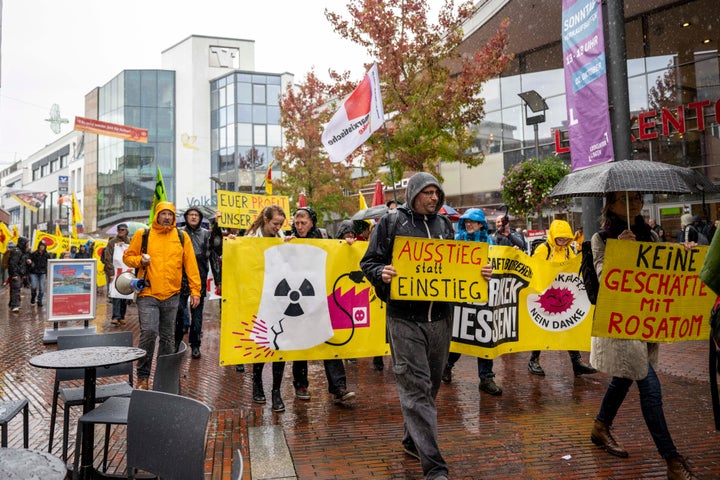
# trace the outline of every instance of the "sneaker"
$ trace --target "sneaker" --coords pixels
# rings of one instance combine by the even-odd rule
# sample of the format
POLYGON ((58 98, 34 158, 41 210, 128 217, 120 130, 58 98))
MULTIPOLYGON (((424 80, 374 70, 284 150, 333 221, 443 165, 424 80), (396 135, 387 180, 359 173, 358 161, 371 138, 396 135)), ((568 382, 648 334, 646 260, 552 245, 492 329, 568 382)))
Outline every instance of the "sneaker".
POLYGON ((441 378, 443 382, 447 384, 451 383, 452 379, 452 368, 448 366, 447 365, 444 369, 443 373, 441 378))
POLYGON ((116 318, 114 318, 111 320, 111 324, 115 326, 119 326, 120 324, 120 320, 116 318))
POLYGON ((240 373, 244 373, 245 371, 245 366, 244 364, 240 364, 235 366, 235 371, 240 373))
POLYGON ((479 386, 479 390, 494 396, 498 396, 502 395, 502 390, 494 381, 493 377, 487 377, 482 379, 479 386))
POLYGON ((417 451, 417 447, 412 443, 404 443, 402 444, 403 448, 403 451, 408 455, 419 460, 420 460, 419 452, 417 451))
POLYGON ((310 400, 311 396, 309 391, 308 391, 306 387, 296 387, 295 391, 295 395, 297 399, 304 400, 310 400))
POLYGON ((345 389, 341 389, 334 394, 334 403, 341 403, 351 399, 355 397, 356 396, 355 392, 349 391, 345 389))
POLYGON ((192 347, 192 358, 197 359, 198 359, 201 357, 201 353, 200 352, 199 347, 192 347))
POLYGON ((34 300, 31 300, 30 305, 33 306, 36 304, 34 300))
POLYGON ((38 302, 37 305, 38 307, 42 307, 45 305, 41 302, 38 302))
POLYGON ((18 312, 20 311, 20 307, 14 307, 13 309, 12 307, 12 312, 18 312))
MULTIPOLYGON (((119 321, 120 325, 124 325, 122 326, 126 325, 126 323, 125 319, 119 319, 119 321)), ((42 306, 41 304, 40 306, 42 306)))

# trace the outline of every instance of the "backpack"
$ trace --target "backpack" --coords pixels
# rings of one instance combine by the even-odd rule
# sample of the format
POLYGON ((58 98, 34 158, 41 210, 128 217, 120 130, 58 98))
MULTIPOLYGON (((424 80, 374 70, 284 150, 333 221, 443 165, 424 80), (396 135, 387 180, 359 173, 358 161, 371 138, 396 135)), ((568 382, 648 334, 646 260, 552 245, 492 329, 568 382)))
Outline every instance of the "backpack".
MULTIPOLYGON (((583 241, 581 250, 582 254, 582 259, 579 272, 582 277, 586 292, 586 293, 591 304, 595 305, 596 303, 600 285, 598 276, 594 266, 594 260, 591 245, 591 240, 583 241)), ((599 234, 604 243, 607 237, 606 232, 600 232, 599 234)))
MULTIPOLYGON (((549 243, 546 241, 545 240, 542 244, 546 246, 547 252, 546 256, 546 260, 549 260, 552 250, 549 243)), ((566 253, 566 259, 567 261, 570 257, 570 253, 569 248, 568 248, 565 253, 566 253)))

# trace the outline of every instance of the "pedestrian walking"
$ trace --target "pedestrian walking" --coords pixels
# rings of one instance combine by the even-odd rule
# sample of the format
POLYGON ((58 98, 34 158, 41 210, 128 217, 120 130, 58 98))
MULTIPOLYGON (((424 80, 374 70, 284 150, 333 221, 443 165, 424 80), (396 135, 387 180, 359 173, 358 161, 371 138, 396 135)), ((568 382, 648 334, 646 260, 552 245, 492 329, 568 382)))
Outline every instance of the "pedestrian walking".
MULTIPOLYGON (((667 475, 670 480, 690 480, 699 478, 691 473, 685 459, 678 453, 668 429, 662 404, 661 386, 655 370, 658 362, 659 343, 613 338, 593 337, 591 347, 591 363, 601 371, 610 374, 612 378, 602 401, 590 435, 591 441, 617 457, 625 458, 630 455, 612 436, 610 429, 631 385, 637 383, 640 399, 642 415, 659 453, 667 463, 667 475)), ((594 264, 598 277, 602 278, 606 242, 606 238, 617 239, 625 242, 634 241, 657 242, 659 237, 642 218, 643 196, 636 192, 611 192, 606 195, 601 217, 601 232, 594 234, 591 241, 594 264), (628 229, 629 220, 633 220, 632 226, 628 229)), ((692 242, 687 245, 691 247, 696 244, 692 242)))
MULTIPOLYGON (((348 401, 356 396, 355 392, 347 390, 346 375, 343 361, 338 359, 323 360, 328 386, 328 390, 333 396, 333 400, 337 403, 348 401)), ((317 225, 317 215, 311 207, 300 207, 294 214, 291 238, 323 238, 322 234, 317 225)), ((293 361, 293 381, 296 397, 301 400, 310 400, 311 396, 309 389, 307 360, 293 361)))
POLYGON ((175 343, 179 344, 188 328, 185 320, 189 318, 189 341, 192 358, 198 359, 202 356, 200 351, 204 305, 208 274, 212 270, 216 285, 221 286, 220 261, 210 243, 211 236, 210 231, 202 227, 203 215, 199 208, 191 207, 184 212, 185 226, 179 229, 188 234, 192 244, 201 281, 200 301, 196 307, 187 308, 190 290, 185 276, 179 299, 179 306, 176 318, 175 343))
MULTIPOLYGON (((576 253, 571 247, 571 243, 574 239, 574 235, 571 227, 567 221, 556 219, 551 224, 548 231, 548 237, 546 241, 538 246, 532 256, 532 257, 541 261, 546 261, 556 263, 561 263, 576 257, 576 253)), ((572 350, 568 351, 572 364, 573 371, 575 376, 580 376, 584 374, 592 374, 597 373, 597 370, 583 361, 579 351, 572 350)), ((528 369, 531 374, 541 376, 545 376, 545 372, 539 362, 541 351, 536 349, 531 354, 528 364, 528 369)))
MULTIPOLYGON (((105 276, 107 280, 107 284, 110 285, 114 282, 116 275, 114 264, 115 246, 129 244, 128 236, 129 232, 127 224, 122 223, 117 226, 117 234, 109 240, 103 252, 101 259, 103 263, 105 276)), ((111 324, 116 326, 125 324, 125 318, 127 307, 129 300, 124 298, 118 298, 110 297, 112 308, 111 324)))
MULTIPOLYGON (((488 226, 484 211, 478 208, 471 208, 461 215, 458 221, 458 231, 455 237, 456 240, 483 242, 493 245, 493 241, 488 232, 488 226)), ((480 380, 479 390, 494 396, 502 395, 502 390, 495 382, 495 374, 493 370, 494 362, 492 359, 488 359, 477 357, 478 372, 478 376, 480 380)), ((451 383, 452 379, 452 369, 462 354, 451 351, 441 379, 446 383, 451 383)))
POLYGON ((7 256, 7 267, 10 290, 9 307, 12 312, 16 313, 20 311, 21 297, 21 291, 24 281, 27 276, 27 263, 28 259, 26 251, 28 242, 27 238, 23 237, 19 237, 16 246, 9 242, 7 256))
POLYGON ((175 208, 171 202, 158 202, 155 217, 149 230, 138 230, 134 235, 128 248, 123 255, 123 262, 130 267, 138 269, 138 276, 145 279, 146 286, 137 293, 137 303, 140 328, 139 348, 146 350, 146 356, 139 360, 137 366, 138 388, 147 390, 149 386, 149 379, 157 338, 160 338, 158 352, 158 356, 175 352, 174 332, 183 273, 183 268, 188 279, 190 290, 190 305, 195 308, 200 302, 200 278, 193 248, 188 235, 176 228, 175 208))
MULTIPOLYGON (((441 454, 438 442, 437 410, 435 401, 441 382, 442 372, 447 362, 452 332, 452 317, 451 304, 447 302, 391 300, 385 295, 391 280, 398 273, 392 264, 392 246, 396 236, 453 239, 456 234, 448 218, 438 214, 438 210, 444 205, 445 195, 438 181, 430 174, 421 172, 414 175, 408 180, 406 191, 407 203, 397 208, 397 213, 384 215, 373 229, 368 248, 360 264, 365 275, 380 294, 387 299, 386 321, 397 388, 404 420, 403 448, 406 453, 420 460, 425 480, 447 480, 448 466, 441 454)), ((489 281, 492 275, 492 268, 489 263, 480 270, 484 278, 489 281)))
MULTIPOLYGON (((280 206, 273 205, 264 208, 247 231, 245 236, 250 237, 268 237, 285 238, 282 227, 286 220, 286 215, 284 211, 280 206)), ((286 362, 282 361, 272 362, 272 374, 271 407, 274 412, 281 412, 285 410, 285 406, 281 396, 281 386, 286 362)), ((266 404, 266 399, 263 385, 262 374, 265 363, 255 363, 253 366, 253 403, 266 404)))
POLYGON ((29 255, 29 273, 31 284, 31 305, 36 305, 43 308, 43 303, 47 274, 48 261, 51 257, 47 250, 46 244, 42 241, 40 241, 36 250, 29 255))

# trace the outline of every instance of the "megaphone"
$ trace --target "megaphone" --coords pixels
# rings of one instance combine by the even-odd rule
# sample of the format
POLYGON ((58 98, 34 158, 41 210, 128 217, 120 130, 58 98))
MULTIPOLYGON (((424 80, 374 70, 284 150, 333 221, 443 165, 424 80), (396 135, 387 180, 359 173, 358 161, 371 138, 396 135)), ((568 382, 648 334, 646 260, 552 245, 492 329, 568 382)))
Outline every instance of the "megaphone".
POLYGON ((132 272, 124 272, 116 277, 115 284, 117 291, 123 295, 128 295, 140 291, 146 287, 146 280, 142 278, 138 279, 132 272))

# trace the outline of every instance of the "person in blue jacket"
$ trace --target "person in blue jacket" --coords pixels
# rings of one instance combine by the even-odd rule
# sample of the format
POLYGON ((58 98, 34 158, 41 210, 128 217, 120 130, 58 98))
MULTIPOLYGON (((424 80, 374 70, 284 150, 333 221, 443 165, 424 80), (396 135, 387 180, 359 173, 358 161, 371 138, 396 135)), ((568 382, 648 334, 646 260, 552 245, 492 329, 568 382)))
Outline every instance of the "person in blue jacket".
MULTIPOLYGON (((483 242, 493 245, 494 243, 488 232, 488 226, 483 209, 471 208, 466 211, 460 218, 458 222, 458 230, 455 236, 456 240, 483 242)), ((498 396, 502 394, 502 390, 494 381, 495 374, 493 371, 493 360, 478 357, 477 361, 478 365, 478 375, 480 379, 479 390, 494 396, 498 396)), ((448 383, 452 382, 452 369, 459 358, 461 354, 455 352, 451 352, 443 372, 442 378, 443 382, 448 383)))

